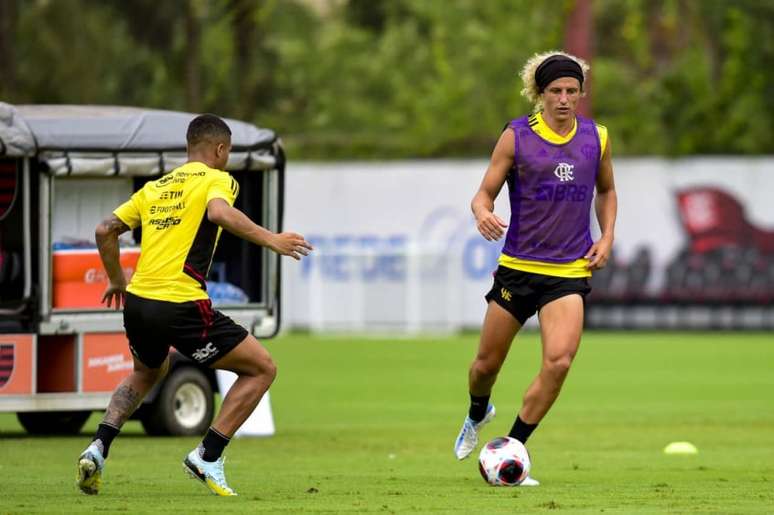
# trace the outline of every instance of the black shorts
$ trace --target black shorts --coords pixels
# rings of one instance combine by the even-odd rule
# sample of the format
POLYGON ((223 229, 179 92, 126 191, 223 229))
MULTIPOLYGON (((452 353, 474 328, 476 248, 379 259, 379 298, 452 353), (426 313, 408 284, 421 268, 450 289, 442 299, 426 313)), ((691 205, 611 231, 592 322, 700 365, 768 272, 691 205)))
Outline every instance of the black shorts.
POLYGON ((162 365, 169 352, 169 346, 173 347, 179 352, 203 365, 208 366, 225 355, 247 337, 248 331, 223 314, 213 309, 210 299, 177 303, 146 299, 127 292, 124 310, 124 324, 131 351, 142 363, 151 368, 157 368, 162 365))
POLYGON ((508 311, 523 325, 527 320, 544 306, 550 302, 566 295, 579 294, 585 301, 585 297, 591 290, 588 278, 565 278, 525 272, 502 266, 499 266, 494 276, 494 283, 492 289, 486 294, 485 299, 489 302, 493 301, 508 311))

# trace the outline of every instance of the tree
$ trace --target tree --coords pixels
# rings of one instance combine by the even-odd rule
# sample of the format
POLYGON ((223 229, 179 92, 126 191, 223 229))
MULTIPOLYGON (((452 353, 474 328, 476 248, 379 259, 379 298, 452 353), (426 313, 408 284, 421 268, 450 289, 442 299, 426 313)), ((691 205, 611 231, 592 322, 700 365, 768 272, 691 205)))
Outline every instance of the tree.
POLYGON ((186 105, 188 110, 195 112, 201 111, 201 19, 203 15, 203 3, 198 0, 187 0, 185 12, 185 32, 186 36, 185 55, 185 77, 186 105))
POLYGON ((531 54, 561 47, 574 6, 592 5, 595 117, 609 128, 617 154, 769 153, 774 133, 774 104, 770 90, 774 81, 774 3, 761 0, 629 0, 534 2, 527 0, 245 0, 74 0, 36 1, 0 0, 0 93, 6 102, 105 103, 216 112, 274 128, 284 137, 291 158, 325 159, 472 156, 488 155, 505 121, 531 110, 520 93, 519 69, 531 54))
POLYGON ((16 0, 0 0, 0 78, 0 95, 14 96, 16 89, 16 67, 15 54, 13 50, 16 36, 17 14, 16 0))

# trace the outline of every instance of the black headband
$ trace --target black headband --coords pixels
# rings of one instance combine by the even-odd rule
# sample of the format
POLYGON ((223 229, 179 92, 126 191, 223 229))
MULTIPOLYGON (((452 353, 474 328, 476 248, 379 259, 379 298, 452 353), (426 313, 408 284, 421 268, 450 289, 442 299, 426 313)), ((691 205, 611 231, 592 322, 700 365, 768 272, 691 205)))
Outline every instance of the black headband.
POLYGON ((535 72, 535 80, 538 88, 538 92, 542 93, 549 83, 561 77, 569 77, 576 78, 582 87, 584 78, 581 66, 575 60, 560 54, 547 57, 537 68, 535 72))

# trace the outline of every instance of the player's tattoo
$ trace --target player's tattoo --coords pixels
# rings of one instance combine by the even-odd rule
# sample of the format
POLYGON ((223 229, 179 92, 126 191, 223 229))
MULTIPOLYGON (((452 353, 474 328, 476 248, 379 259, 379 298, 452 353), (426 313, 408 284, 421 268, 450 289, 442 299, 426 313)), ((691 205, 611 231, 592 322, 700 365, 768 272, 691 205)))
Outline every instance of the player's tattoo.
POLYGON ((129 227, 117 217, 113 214, 108 218, 104 219, 101 223, 102 227, 108 231, 116 233, 118 235, 130 230, 130 227, 129 227))
POLYGON ((103 419, 104 423, 120 428, 132 413, 136 410, 143 398, 138 392, 128 385, 122 385, 117 388, 113 394, 105 415, 103 419))

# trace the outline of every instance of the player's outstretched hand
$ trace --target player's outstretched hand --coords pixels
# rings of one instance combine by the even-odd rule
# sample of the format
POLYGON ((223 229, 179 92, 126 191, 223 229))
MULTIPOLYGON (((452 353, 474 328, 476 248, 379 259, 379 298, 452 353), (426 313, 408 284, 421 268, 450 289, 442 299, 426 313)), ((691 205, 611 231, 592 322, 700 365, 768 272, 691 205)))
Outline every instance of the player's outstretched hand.
POLYGON ((507 229, 507 224, 500 218, 492 212, 487 211, 484 214, 477 218, 477 227, 482 236, 489 241, 494 241, 498 240, 503 236, 505 227, 507 229))
POLYGON ((281 255, 289 256, 299 261, 302 256, 307 256, 313 249, 312 245, 307 242, 300 234, 289 232, 275 234, 270 244, 270 248, 281 255))
POLYGON ((105 303, 108 308, 114 307, 115 310, 119 310, 123 304, 125 306, 126 284, 114 284, 111 282, 103 295, 102 302, 105 303))
POLYGON ((590 261, 586 266, 587 269, 592 270, 598 270, 604 268, 610 256, 613 241, 612 238, 603 237, 592 245, 592 246, 584 257, 590 261))

